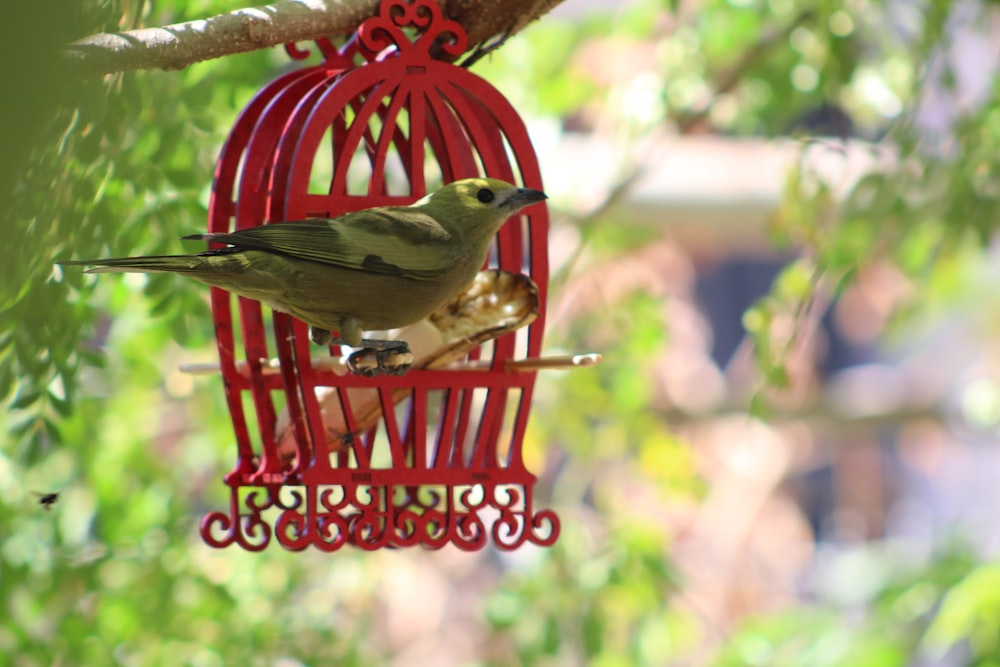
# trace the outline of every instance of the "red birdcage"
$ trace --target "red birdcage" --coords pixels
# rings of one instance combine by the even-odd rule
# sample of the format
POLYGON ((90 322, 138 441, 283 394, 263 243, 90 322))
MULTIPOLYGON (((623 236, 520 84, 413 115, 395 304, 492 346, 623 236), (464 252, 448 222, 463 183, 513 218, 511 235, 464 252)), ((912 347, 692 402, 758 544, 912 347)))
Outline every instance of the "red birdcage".
MULTIPOLYGON (((523 464, 522 447, 535 379, 535 370, 511 370, 518 360, 537 358, 541 350, 548 276, 546 208, 535 205, 506 223, 496 237, 480 292, 512 284, 523 298, 516 324, 531 323, 510 335, 492 337, 515 327, 506 322, 472 335, 463 329, 439 361, 459 361, 438 369, 416 367, 402 376, 365 377, 342 373, 335 362, 341 350, 312 348, 304 323, 218 289, 211 290, 221 370, 236 437, 238 461, 225 480, 230 489, 230 511, 206 514, 201 531, 205 541, 216 548, 236 543, 251 551, 265 548, 274 534, 285 548, 335 550, 348 543, 367 549, 416 545, 438 548, 450 543, 467 550, 484 547, 490 533, 497 548, 512 549, 525 542, 551 545, 560 533, 557 515, 534 507, 534 477, 523 464)), ((538 163, 523 123, 506 99, 485 80, 441 58, 455 58, 466 50, 466 37, 459 24, 444 19, 432 0, 383 0, 379 15, 365 22, 342 49, 320 39, 324 62, 285 74, 262 89, 241 114, 219 158, 209 216, 210 233, 310 217, 328 217, 373 206, 409 204, 444 182, 483 175, 541 190, 538 163)), ((490 304, 491 294, 476 293, 469 300, 490 304)), ((292 57, 306 56, 290 46, 292 57)))

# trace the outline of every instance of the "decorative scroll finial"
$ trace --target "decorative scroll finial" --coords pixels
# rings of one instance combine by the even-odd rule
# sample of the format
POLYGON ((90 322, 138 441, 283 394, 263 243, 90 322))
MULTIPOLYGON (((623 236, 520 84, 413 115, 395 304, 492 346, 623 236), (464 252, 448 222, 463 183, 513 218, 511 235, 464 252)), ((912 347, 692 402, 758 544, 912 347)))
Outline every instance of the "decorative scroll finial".
POLYGON ((414 51, 429 55, 433 53, 432 48, 455 59, 468 49, 468 40, 464 28, 457 22, 445 19, 439 5, 433 0, 383 0, 380 5, 379 14, 363 22, 357 31, 362 47, 376 54, 384 52, 388 47, 394 47, 400 53, 414 51), (419 37, 412 40, 402 30, 408 27, 420 32, 419 37))

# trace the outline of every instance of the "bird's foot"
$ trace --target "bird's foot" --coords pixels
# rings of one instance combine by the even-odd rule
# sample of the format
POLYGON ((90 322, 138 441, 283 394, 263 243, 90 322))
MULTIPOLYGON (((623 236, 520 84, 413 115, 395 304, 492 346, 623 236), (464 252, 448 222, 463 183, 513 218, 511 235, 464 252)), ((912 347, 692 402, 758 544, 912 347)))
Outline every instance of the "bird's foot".
POLYGON ((332 331, 316 327, 310 326, 309 329, 309 336, 311 341, 315 344, 321 346, 329 346, 333 341, 332 331))
POLYGON ((411 367, 415 358, 406 341, 392 341, 392 346, 379 348, 366 347, 350 355, 347 361, 348 370, 353 374, 368 377, 374 377, 382 375, 404 375, 411 367))

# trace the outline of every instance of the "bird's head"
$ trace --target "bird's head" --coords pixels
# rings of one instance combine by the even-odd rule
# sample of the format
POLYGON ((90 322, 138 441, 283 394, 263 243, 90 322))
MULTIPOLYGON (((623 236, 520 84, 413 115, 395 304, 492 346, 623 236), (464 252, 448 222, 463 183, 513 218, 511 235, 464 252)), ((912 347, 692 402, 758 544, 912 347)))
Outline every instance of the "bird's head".
POLYGON ((518 188, 502 180, 487 178, 470 178, 453 182, 440 188, 415 204, 433 215, 439 223, 455 228, 455 232, 467 234, 473 230, 492 236, 509 217, 527 206, 544 200, 548 197, 542 191, 526 188, 518 188))

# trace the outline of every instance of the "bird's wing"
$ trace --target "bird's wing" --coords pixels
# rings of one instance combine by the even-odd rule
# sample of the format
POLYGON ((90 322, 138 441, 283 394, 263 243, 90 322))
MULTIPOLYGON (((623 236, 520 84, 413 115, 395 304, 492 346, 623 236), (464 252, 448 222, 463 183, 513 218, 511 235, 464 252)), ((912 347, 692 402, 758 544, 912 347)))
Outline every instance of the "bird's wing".
POLYGON ((427 280, 439 277, 452 267, 460 250, 447 232, 431 216, 408 207, 395 207, 390 209, 369 209, 330 219, 317 219, 269 224, 228 233, 209 233, 183 237, 224 243, 243 249, 254 249, 280 253, 291 257, 375 273, 427 280))

